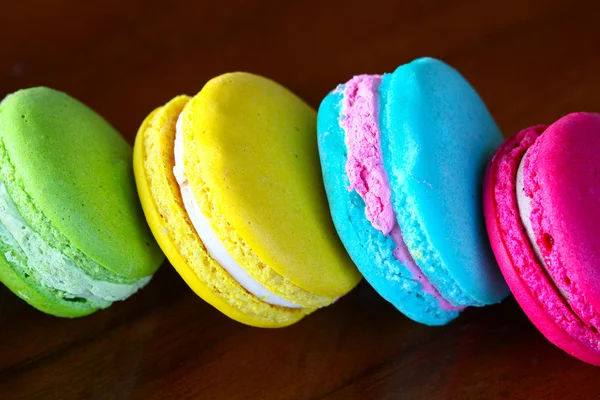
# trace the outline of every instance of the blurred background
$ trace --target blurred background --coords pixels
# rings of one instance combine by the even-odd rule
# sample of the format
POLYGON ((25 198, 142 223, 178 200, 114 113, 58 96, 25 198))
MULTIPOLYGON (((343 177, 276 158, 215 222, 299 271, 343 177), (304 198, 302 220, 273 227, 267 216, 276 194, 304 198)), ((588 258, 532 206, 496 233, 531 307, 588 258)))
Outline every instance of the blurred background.
MULTIPOLYGON (((548 123, 571 111, 600 111, 599 2, 556 0, 486 2, 474 0, 382 1, 115 1, 42 1, 3 2, 0 13, 0 97, 21 88, 42 85, 65 91, 97 110, 132 143, 139 125, 148 113, 178 94, 196 94, 208 79, 229 71, 247 71, 269 77, 291 89, 315 108, 328 92, 357 74, 392 72, 396 67, 422 56, 433 56, 452 64, 475 86, 507 137, 530 125, 548 123)), ((62 320, 43 315, 0 286, 0 399, 117 399, 121 398, 200 399, 305 399, 564 398, 598 398, 598 370, 568 356, 548 343, 527 320, 512 298, 497 306, 468 310, 456 321, 442 328, 428 328, 410 321, 383 300, 364 282, 346 298, 289 328, 274 330, 252 329, 227 319, 194 295, 166 262, 148 287, 129 300, 81 320, 62 320)))

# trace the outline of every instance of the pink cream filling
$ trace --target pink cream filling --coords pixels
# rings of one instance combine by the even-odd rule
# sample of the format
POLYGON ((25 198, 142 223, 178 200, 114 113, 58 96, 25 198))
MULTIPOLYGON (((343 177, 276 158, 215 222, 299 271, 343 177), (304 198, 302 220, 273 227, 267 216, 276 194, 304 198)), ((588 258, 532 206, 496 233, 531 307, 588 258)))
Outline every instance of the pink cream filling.
POLYGON ((378 91, 382 79, 382 75, 359 75, 350 80, 345 86, 340 124, 346 133, 345 142, 348 152, 346 166, 346 172, 350 182, 349 191, 356 190, 365 203, 365 215, 374 228, 391 237, 396 246, 393 252, 394 257, 408 268, 414 278, 421 284, 423 291, 437 299, 441 309, 448 311, 461 310, 465 307, 458 307, 453 305, 443 297, 422 272, 410 253, 405 243, 391 203, 391 189, 384 166, 380 141, 378 91))

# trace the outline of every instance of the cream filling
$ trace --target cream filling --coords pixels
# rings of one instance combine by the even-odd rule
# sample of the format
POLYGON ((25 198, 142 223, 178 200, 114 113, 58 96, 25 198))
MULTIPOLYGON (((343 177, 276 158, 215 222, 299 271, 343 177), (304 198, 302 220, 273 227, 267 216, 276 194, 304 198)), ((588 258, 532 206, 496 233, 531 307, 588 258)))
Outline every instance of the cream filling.
POLYGON ((544 260, 536 240, 531 221, 532 205, 531 207, 532 199, 525 195, 524 186, 524 162, 527 152, 526 152, 521 161, 517 173, 517 184, 516 188, 517 194, 517 204, 521 220, 525 228, 526 233, 534 251, 536 258, 540 264, 548 273, 548 275, 560 292, 568 299, 568 294, 561 288, 556 283, 550 272, 548 267, 544 260))
POLYGON ((176 122, 176 135, 174 145, 174 152, 175 164, 173 168, 174 175, 180 187, 181 194, 185 209, 197 233, 207 250, 210 256, 218 262, 237 282, 249 292, 269 304, 290 308, 302 308, 302 306, 293 303, 274 294, 248 274, 246 270, 242 268, 227 250, 210 225, 208 218, 203 214, 191 189, 185 173, 183 158, 184 145, 181 124, 181 114, 176 122))
POLYGON ((40 284, 48 288, 64 292, 66 299, 82 298, 94 302, 111 302, 124 299, 130 296, 150 281, 151 277, 142 278, 131 284, 126 284, 95 280, 75 265, 73 261, 56 249, 52 247, 37 233, 33 230, 21 216, 4 184, 0 182, 0 240, 3 244, 4 256, 9 263, 17 265, 30 275, 38 279, 40 284))
POLYGON ((527 153, 526 151, 521 161, 517 173, 517 184, 516 188, 517 194, 517 203, 521 220, 524 226, 529 240, 532 245, 535 254, 539 262, 547 269, 546 265, 541 254, 540 248, 537 244, 532 226, 531 219, 532 207, 531 205, 532 199, 525 195, 524 184, 524 161, 527 153))

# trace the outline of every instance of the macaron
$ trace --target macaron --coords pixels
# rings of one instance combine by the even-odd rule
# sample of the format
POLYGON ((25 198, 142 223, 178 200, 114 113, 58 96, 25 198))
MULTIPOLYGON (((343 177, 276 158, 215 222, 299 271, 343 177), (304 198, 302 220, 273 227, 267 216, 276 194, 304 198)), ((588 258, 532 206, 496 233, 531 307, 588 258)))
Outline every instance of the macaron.
POLYGON ((350 255, 366 279, 380 295, 411 319, 429 325, 443 325, 455 318, 466 306, 482 306, 500 302, 509 292, 496 263, 487 240, 481 203, 482 182, 487 161, 502 140, 502 135, 478 94, 455 69, 436 59, 420 58, 384 75, 360 75, 339 86, 325 97, 318 111, 318 141, 323 177, 333 219, 340 237, 350 255))
POLYGON ((164 258, 146 223, 137 197, 132 167, 132 148, 105 120, 88 107, 64 93, 43 87, 17 91, 0 102, 0 281, 18 296, 39 310, 58 317, 80 317, 110 306, 113 302, 125 299, 147 284, 164 258))
POLYGON ((491 159, 485 179, 484 204, 487 227, 492 247, 505 278, 516 299, 529 318, 548 340, 568 353, 591 364, 600 365, 600 241, 600 158, 600 113, 572 113, 547 126, 537 126, 523 130, 503 144, 491 159))
POLYGON ((139 194, 147 220, 159 244, 176 270, 197 295, 234 320, 257 327, 280 327, 292 324, 317 309, 331 304, 351 290, 362 279, 338 238, 330 216, 320 173, 316 136, 316 112, 293 93, 271 80, 247 73, 229 73, 210 80, 195 97, 178 96, 150 114, 139 128, 134 149, 134 168, 139 194))

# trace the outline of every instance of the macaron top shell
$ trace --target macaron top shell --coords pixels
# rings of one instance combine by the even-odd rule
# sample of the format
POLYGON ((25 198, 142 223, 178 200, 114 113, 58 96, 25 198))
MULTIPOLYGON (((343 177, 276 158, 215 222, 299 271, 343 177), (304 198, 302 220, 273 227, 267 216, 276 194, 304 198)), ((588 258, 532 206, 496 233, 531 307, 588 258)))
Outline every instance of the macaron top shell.
POLYGON ((200 93, 193 98, 182 114, 182 124, 185 147, 190 149, 184 155, 184 162, 190 184, 197 198, 210 194, 213 210, 204 210, 226 220, 243 242, 247 244, 263 263, 297 286, 316 295, 334 298, 350 291, 360 279, 360 273, 352 265, 341 243, 335 239, 335 230, 326 206, 319 165, 316 137, 307 133, 314 132, 315 114, 311 108, 284 88, 265 79, 247 73, 224 74, 208 82, 200 93))
POLYGON ((398 68, 389 79, 383 79, 381 90, 383 107, 381 114, 382 138, 383 159, 391 184, 393 205, 406 243, 417 263, 444 297, 456 305, 492 304, 501 301, 509 292, 495 261, 487 240, 481 206, 481 183, 486 163, 502 140, 502 135, 476 92, 456 70, 435 59, 423 58, 398 68))
POLYGON ((0 117, 0 137, 12 164, 19 175, 23 186, 38 208, 67 239, 88 257, 108 270, 124 278, 141 278, 152 274, 158 267, 157 260, 162 259, 162 255, 146 225, 136 194, 131 165, 132 149, 110 125, 86 106, 60 92, 44 88, 37 88, 13 93, 3 102, 0 117))

